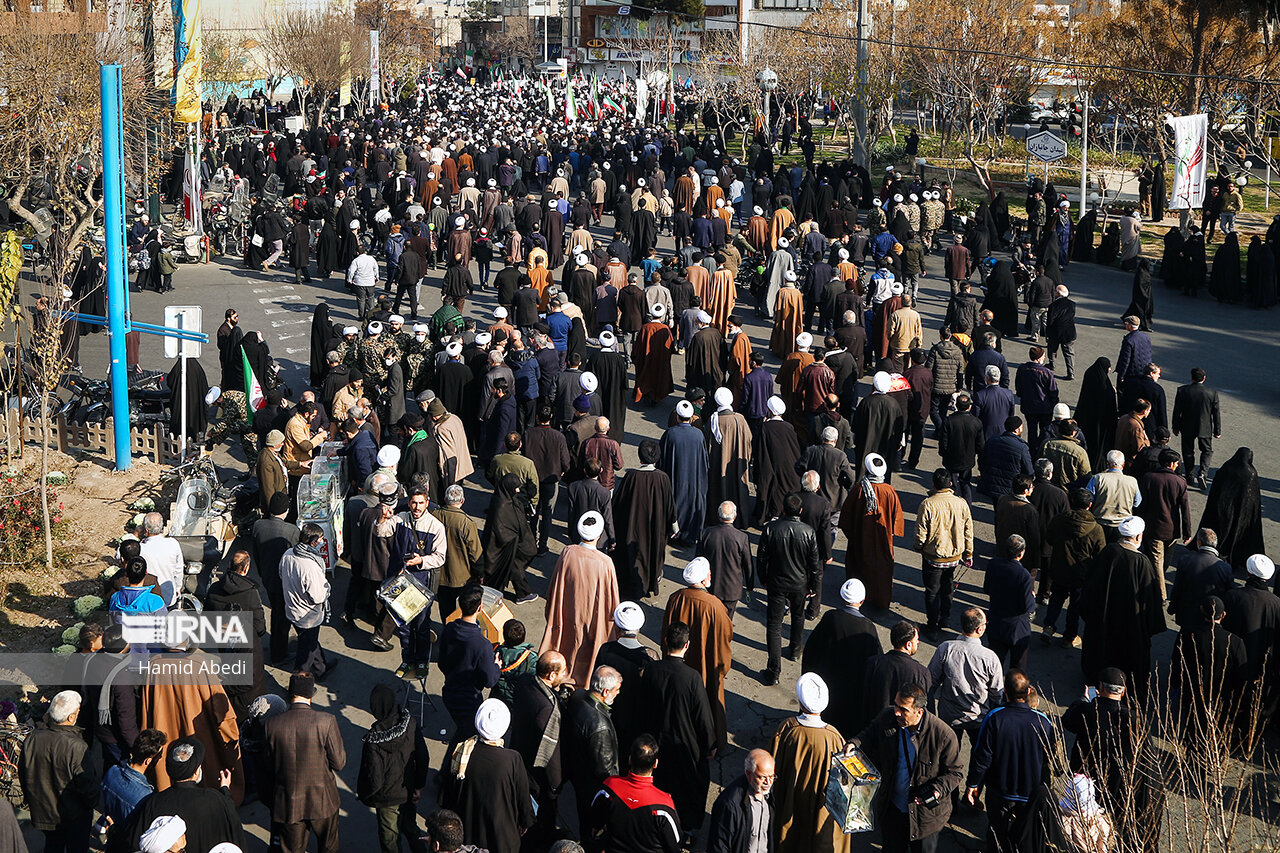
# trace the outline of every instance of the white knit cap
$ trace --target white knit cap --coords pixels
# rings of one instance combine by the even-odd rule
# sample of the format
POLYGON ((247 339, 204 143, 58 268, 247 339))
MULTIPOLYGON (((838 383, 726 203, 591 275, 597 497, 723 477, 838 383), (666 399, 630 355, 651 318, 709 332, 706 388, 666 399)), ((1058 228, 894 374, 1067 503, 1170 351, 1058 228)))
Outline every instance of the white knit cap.
POLYGON ((493 698, 484 701, 475 713, 474 724, 477 731, 485 740, 500 740, 506 733, 511 723, 511 713, 507 705, 499 699, 493 698))
POLYGON ((1062 420, 1070 417, 1070 409, 1068 405, 1064 403, 1058 403, 1053 407, 1052 414, 1052 418, 1055 420, 1062 420))
POLYGON ((1273 577, 1275 570, 1274 562, 1264 554, 1256 554, 1249 557, 1246 563, 1247 570, 1250 575, 1261 579, 1265 581, 1269 580, 1273 577))
POLYGON ((683 571, 683 580, 685 584, 690 586, 703 583, 710 577, 711 567, 709 561, 704 557, 696 557, 688 563, 683 571))
POLYGON ((1145 522, 1142 518, 1135 516, 1128 516, 1119 523, 1118 530, 1119 535, 1127 538, 1137 536, 1143 534, 1145 530, 1145 522))
POLYGON ((889 373, 883 371, 879 371, 873 375, 873 389, 879 393, 887 393, 891 385, 891 378, 889 373))
POLYGON ((629 601, 623 601, 614 609, 613 619, 616 626, 625 632, 639 632, 644 624, 644 613, 639 604, 629 601))
POLYGON ((785 413, 787 409, 785 402, 778 395, 773 395, 767 399, 767 406, 768 410, 772 415, 779 416, 785 413))
POLYGON ((821 714, 829 704, 829 688, 823 679, 815 673, 811 672, 801 675, 796 684, 796 694, 803 711, 814 714, 821 714))
POLYGON ((591 372, 584 372, 579 379, 579 383, 582 390, 589 394, 597 390, 599 383, 597 376, 591 372))
POLYGON ((722 408, 731 407, 733 403, 733 394, 732 390, 726 387, 721 387, 716 390, 714 396, 714 401, 718 408, 722 408))
POLYGON ((848 604, 855 605, 862 603, 866 597, 866 591, 864 583, 860 580, 856 578, 852 578, 845 581, 840 588, 840 595, 842 600, 848 604))
POLYGON ((577 526, 578 535, 584 541, 593 541, 599 538, 604 529, 604 520, 600 512, 592 510, 586 513, 579 519, 577 526))
POLYGON ((691 402, 687 400, 682 400, 677 403, 675 409, 676 413, 679 417, 688 419, 693 417, 694 413, 694 408, 691 402))

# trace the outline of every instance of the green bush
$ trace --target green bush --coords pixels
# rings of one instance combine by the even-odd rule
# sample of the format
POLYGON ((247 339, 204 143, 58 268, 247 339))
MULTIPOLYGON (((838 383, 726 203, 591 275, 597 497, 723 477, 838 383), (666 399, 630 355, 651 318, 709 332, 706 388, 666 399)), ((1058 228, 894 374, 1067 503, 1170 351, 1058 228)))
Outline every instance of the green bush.
MULTIPOLYGON (((40 495, 36 487, 4 496, 0 493, 0 561, 10 568, 28 570, 48 568, 44 566, 44 536, 40 495)), ((66 541, 70 527, 55 488, 50 487, 48 496, 53 540, 57 543, 66 541)), ((13 492, 21 487, 19 481, 10 474, 0 486, 0 492, 13 492)))
POLYGON ((75 616, 79 619, 84 620, 97 611, 103 608, 104 602, 102 598, 96 595, 85 595, 75 599, 72 605, 72 609, 75 616))
POLYGON ((62 640, 64 644, 78 645, 79 641, 80 632, 85 622, 81 621, 64 630, 62 634, 62 640))

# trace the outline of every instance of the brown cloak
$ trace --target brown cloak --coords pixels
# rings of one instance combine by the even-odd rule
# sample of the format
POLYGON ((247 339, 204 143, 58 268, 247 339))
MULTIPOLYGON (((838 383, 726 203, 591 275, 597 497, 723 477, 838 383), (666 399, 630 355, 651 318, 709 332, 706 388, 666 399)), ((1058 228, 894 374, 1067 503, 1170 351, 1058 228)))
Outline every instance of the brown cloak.
POLYGON ((712 324, 723 333, 727 331, 727 319, 734 309, 736 302, 736 285, 733 273, 726 268, 719 270, 712 276, 708 296, 703 305, 704 309, 712 316, 712 324))
POLYGON ((644 396, 653 401, 663 400, 671 393, 673 386, 671 366, 671 356, 674 349, 674 339, 669 327, 660 322, 650 321, 642 327, 633 346, 632 358, 635 368, 635 399, 638 403, 644 396))
POLYGON ((830 756, 844 747, 845 738, 829 724, 819 728, 805 726, 794 716, 782 722, 772 740, 770 751, 775 760, 777 775, 774 787, 776 853, 849 853, 851 837, 843 833, 825 807, 830 756))
POLYGON ((748 475, 752 453, 752 436, 745 417, 740 414, 720 412, 717 417, 717 424, 721 439, 717 441, 714 434, 710 435, 709 445, 708 518, 714 518, 720 503, 726 500, 734 502, 739 512, 735 524, 740 529, 746 528, 749 499, 748 475))
POLYGON ((725 605, 705 588, 687 588, 673 593, 668 600, 662 627, 664 637, 667 627, 674 621, 684 622, 690 626, 690 647, 685 657, 686 663, 698 672, 707 688, 718 745, 727 744, 727 733, 724 688, 725 678, 732 664, 733 625, 725 605))
POLYGON ((803 329, 803 317, 804 313, 803 296, 800 290, 793 286, 785 286, 779 289, 775 305, 775 320, 770 345, 771 351, 781 359, 794 349, 796 338, 803 329))
POLYGON ((674 205, 677 209, 681 209, 692 215, 694 203, 694 183, 692 178, 686 174, 679 177, 675 180, 672 195, 674 205))
POLYGON ((795 218, 790 210, 784 207, 781 207, 774 211, 770 224, 770 249, 775 251, 778 247, 778 241, 783 235, 785 230, 795 224, 795 218))
POLYGON ((883 483, 872 483, 877 505, 875 512, 868 516, 865 499, 860 486, 853 489, 845 500, 841 513, 839 525, 848 540, 846 554, 846 579, 859 578, 865 585, 867 603, 886 610, 891 605, 894 569, 894 536, 904 536, 904 518, 898 495, 891 485, 883 483))
POLYGON ((581 545, 566 547, 557 561, 547 593, 545 632, 539 648, 539 656, 553 649, 563 654, 567 660, 569 677, 577 687, 589 687, 596 655, 601 645, 613 639, 614 632, 613 611, 621 602, 614 566, 609 557, 595 549, 581 545))
MULTIPOLYGON (((167 662, 195 666, 193 673, 177 676, 160 674, 150 675, 141 690, 141 711, 140 728, 156 728, 171 738, 165 749, 174 741, 189 736, 196 736, 205 746, 202 787, 218 788, 218 775, 225 769, 231 770, 231 793, 237 805, 243 799, 245 779, 241 762, 238 724, 229 700, 219 680, 210 673, 199 673, 200 663, 211 659, 201 654, 172 653, 151 657, 152 666, 167 662)), ((156 761, 153 766, 156 790, 165 790, 172 785, 164 761, 156 761)))

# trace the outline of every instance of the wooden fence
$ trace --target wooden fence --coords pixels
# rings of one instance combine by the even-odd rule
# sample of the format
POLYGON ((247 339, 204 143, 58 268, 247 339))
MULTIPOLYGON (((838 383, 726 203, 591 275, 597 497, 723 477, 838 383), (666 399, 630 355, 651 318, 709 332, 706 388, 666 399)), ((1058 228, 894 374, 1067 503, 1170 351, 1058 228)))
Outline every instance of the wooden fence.
MULTIPOLYGON (((78 451, 101 455, 115 462, 113 430, 113 420, 109 418, 104 424, 71 424, 58 415, 51 425, 50 445, 66 455, 78 451)), ((163 424, 131 429, 131 448, 133 457, 146 459, 160 465, 176 464, 179 457, 179 443, 171 437, 163 424)), ((41 422, 28 417, 22 419, 21 434, 24 443, 39 445, 43 439, 41 422)), ((18 435, 19 417, 17 411, 9 410, 10 434, 18 435)))

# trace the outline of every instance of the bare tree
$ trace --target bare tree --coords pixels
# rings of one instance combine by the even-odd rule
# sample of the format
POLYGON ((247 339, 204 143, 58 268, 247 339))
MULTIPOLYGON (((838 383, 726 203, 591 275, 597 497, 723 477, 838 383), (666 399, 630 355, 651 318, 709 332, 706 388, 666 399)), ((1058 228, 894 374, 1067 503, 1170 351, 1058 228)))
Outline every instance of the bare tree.
POLYGON ((525 16, 509 16, 504 19, 502 30, 489 34, 486 41, 490 53, 500 57, 518 60, 523 66, 530 67, 536 65, 542 57, 542 46, 535 19, 525 16))
POLYGON ((358 0, 355 9, 355 23, 361 29, 379 31, 381 83, 383 96, 387 101, 397 101, 408 87, 414 84, 420 70, 428 63, 434 61, 435 21, 418 15, 411 0, 358 0))
POLYGON ((288 75, 294 79, 305 114, 307 98, 315 99, 314 107, 317 115, 322 115, 331 97, 338 91, 344 80, 356 77, 361 44, 365 45, 363 55, 367 57, 367 31, 362 33, 351 18, 335 10, 317 12, 304 9, 288 9, 277 14, 269 23, 264 36, 264 46, 267 52, 276 55, 288 75))

